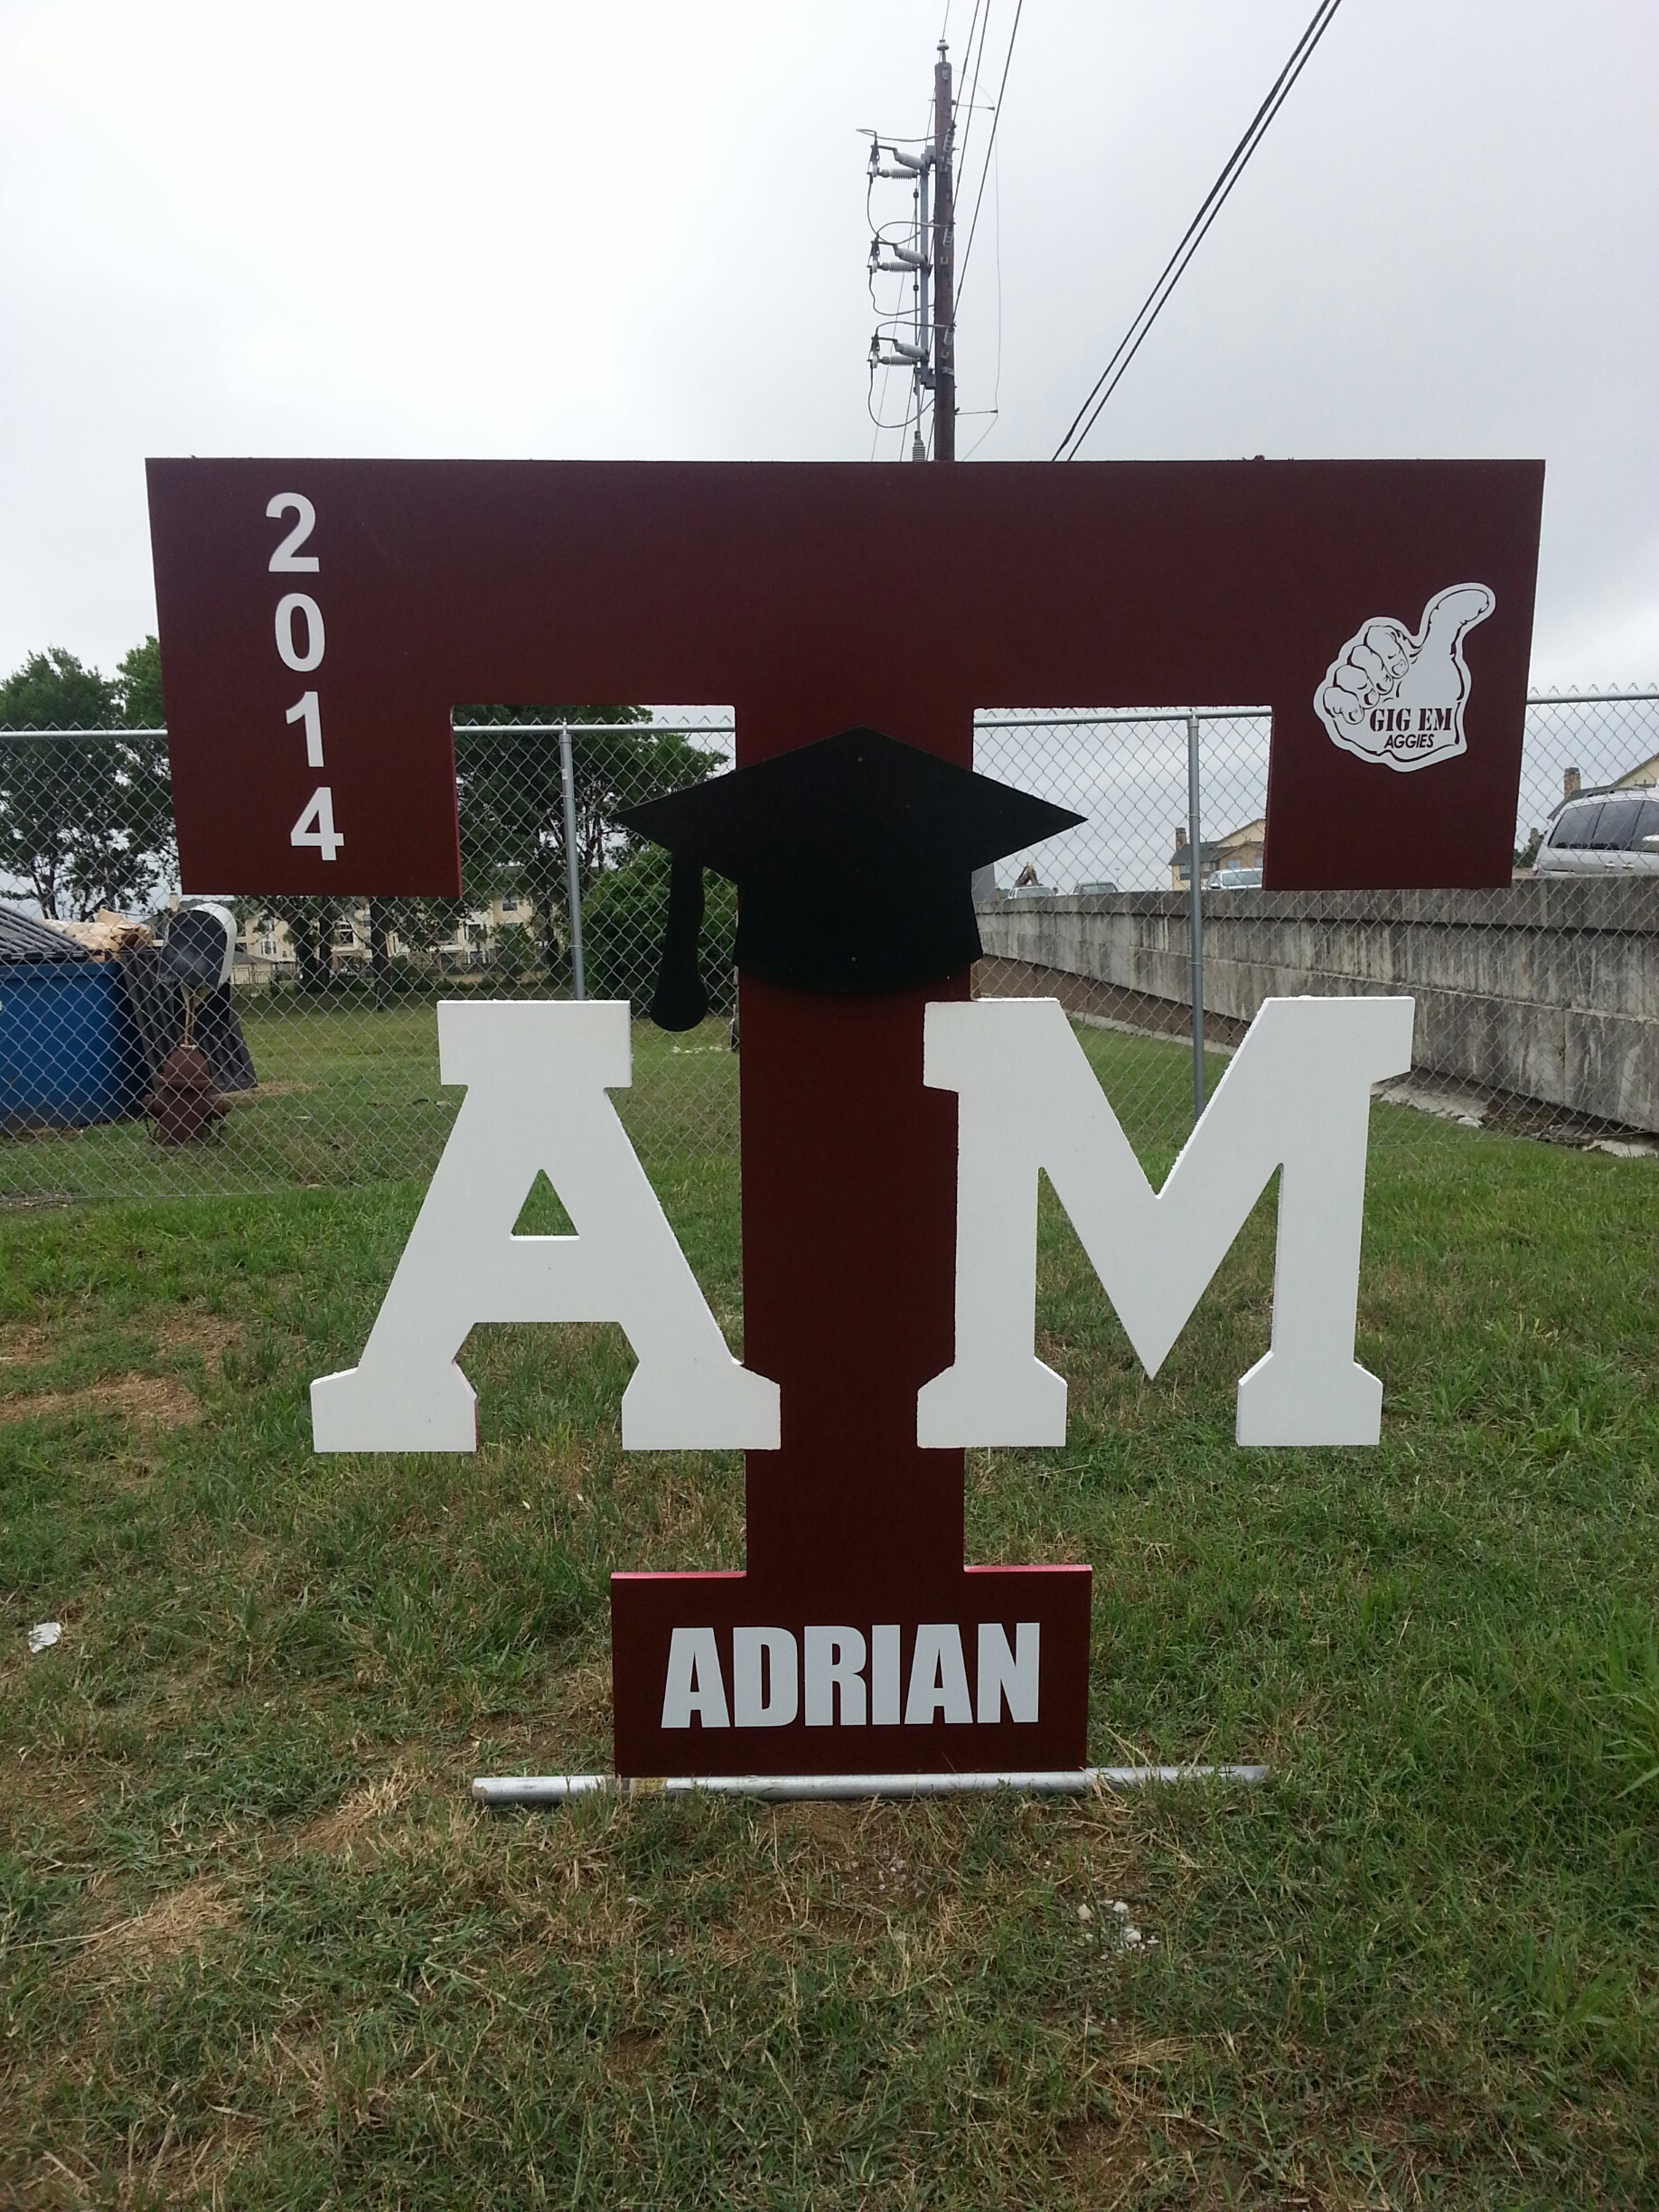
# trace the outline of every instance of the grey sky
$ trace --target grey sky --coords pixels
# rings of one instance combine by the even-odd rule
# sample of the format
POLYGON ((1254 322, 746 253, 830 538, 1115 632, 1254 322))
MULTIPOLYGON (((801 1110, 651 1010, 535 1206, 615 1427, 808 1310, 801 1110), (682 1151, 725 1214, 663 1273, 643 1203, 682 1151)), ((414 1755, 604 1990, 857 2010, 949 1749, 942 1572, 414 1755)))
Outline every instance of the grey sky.
MULTIPOLYGON (((149 452, 867 458, 865 150, 856 127, 922 130, 944 0, 451 6, 0 0, 0 670, 50 642, 108 666, 154 623, 141 462, 149 452)), ((1659 16, 1650 0, 1348 0, 1086 448, 1088 456, 1543 455, 1549 467, 1535 677, 1543 681, 1627 682, 1659 676, 1659 16)), ((964 414, 961 443, 987 458, 1046 458, 1311 13, 1311 0, 1027 0, 962 312, 959 357, 964 414)), ((993 96, 1016 0, 993 0, 980 98, 993 96)), ((974 119, 964 190, 974 192, 989 115, 974 119)), ((960 55, 973 0, 952 0, 949 35, 960 55)))

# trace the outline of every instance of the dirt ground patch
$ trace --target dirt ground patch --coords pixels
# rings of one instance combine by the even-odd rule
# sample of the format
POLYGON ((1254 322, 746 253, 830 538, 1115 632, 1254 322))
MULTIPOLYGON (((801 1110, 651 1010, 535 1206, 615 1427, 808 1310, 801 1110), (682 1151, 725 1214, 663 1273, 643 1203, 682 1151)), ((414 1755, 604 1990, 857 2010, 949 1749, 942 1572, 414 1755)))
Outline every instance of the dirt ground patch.
POLYGON ((33 1364, 49 1356, 54 1346, 51 1332, 36 1324, 10 1323, 0 1326, 0 1367, 33 1364))
POLYGON ((157 1342, 168 1353, 189 1352, 198 1353, 207 1365, 215 1365, 225 1350, 239 1343, 242 1334, 242 1322, 214 1313, 185 1313, 165 1315, 157 1331, 157 1342))
MULTIPOLYGON (((224 1353, 241 1343, 243 1322, 218 1313, 187 1310, 162 1314, 153 1331, 128 1336, 123 1348, 130 1360, 145 1355, 152 1343, 163 1355, 195 1355, 211 1371, 216 1371, 224 1353)), ((72 1325, 58 1326, 14 1322, 0 1326, 0 1373, 7 1368, 44 1364, 71 1350, 85 1332, 72 1325)), ((130 1375, 113 1378, 110 1382, 87 1386, 87 1391, 121 1387, 144 1378, 130 1375)), ((80 1391, 61 1396, 80 1402, 88 1392, 80 1391)))
POLYGON ((116 1414, 132 1425, 175 1429, 194 1424, 203 1412, 199 1399, 182 1378, 173 1375, 151 1376, 128 1374, 66 1392, 49 1392, 20 1394, 0 1400, 0 1425, 32 1420, 116 1414))
MULTIPOLYGON (((17 1755, 6 1757, 4 1771, 5 1812, 0 1820, 0 1833, 19 1833, 33 1822, 50 1823, 52 1832, 73 1830, 97 1804, 99 1792, 94 1780, 78 1771, 73 1762, 51 1756, 25 1756, 21 1748, 17 1755)), ((8 1665, 5 1672, 21 1672, 23 1667, 38 1662, 27 1659, 8 1665)))
POLYGON ((661 2061, 663 2048, 662 2039, 656 2035, 625 2032, 613 2039, 606 2051, 606 2065, 623 2076, 629 2076, 651 2068, 661 2061))

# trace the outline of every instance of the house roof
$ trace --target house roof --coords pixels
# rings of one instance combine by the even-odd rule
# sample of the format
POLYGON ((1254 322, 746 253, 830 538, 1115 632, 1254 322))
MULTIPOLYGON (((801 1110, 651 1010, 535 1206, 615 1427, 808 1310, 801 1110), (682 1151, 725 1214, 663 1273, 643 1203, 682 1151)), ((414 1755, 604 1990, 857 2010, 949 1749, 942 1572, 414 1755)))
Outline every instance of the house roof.
MULTIPOLYGON (((1265 834, 1265 818, 1258 818, 1224 833, 1215 839, 1202 839, 1200 846, 1201 864, 1262 844, 1265 834)), ((1190 839, 1185 839, 1174 849, 1169 864, 1172 869, 1178 870, 1190 867, 1190 839)))
POLYGON ((1569 806, 1584 801, 1612 797, 1623 793, 1652 791, 1659 786, 1659 754, 1647 760, 1638 764, 1614 782, 1599 785, 1583 785, 1577 791, 1564 794, 1551 808, 1547 820, 1551 826, 1569 806))

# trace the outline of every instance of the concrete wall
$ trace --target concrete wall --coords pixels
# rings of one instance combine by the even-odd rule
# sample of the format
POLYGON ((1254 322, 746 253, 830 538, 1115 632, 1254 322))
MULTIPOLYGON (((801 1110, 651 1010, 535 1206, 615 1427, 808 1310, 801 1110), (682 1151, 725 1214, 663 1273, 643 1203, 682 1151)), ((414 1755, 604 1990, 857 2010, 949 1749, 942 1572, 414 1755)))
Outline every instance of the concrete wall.
MULTIPOLYGON (((1410 994, 1417 999, 1414 1067, 1633 1128, 1659 1132, 1659 877, 1594 880, 1531 879, 1497 891, 1341 894, 1213 893, 1204 899, 1204 1009, 1233 1023, 1248 1023, 1266 996, 1354 992, 1410 994)), ((1136 993, 1150 1010, 1188 1005, 1188 911, 1184 892, 1001 900, 977 909, 986 956, 1086 979, 1095 989, 1136 993)), ((1013 979, 1005 974, 992 987, 1006 991, 1013 979)))

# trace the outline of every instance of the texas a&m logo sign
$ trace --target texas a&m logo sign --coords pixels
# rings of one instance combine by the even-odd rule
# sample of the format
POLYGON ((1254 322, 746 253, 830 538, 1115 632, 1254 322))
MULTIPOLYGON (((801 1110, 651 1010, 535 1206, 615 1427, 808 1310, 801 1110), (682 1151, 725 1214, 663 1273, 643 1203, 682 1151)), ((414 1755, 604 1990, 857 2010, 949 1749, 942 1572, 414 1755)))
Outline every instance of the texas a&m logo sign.
POLYGON ((673 855, 655 1019, 689 1027, 707 1008, 697 958, 705 869, 738 886, 745 1361, 734 1359, 615 1114, 632 1070, 627 1004, 474 1001, 437 1009, 442 1080, 465 1092, 449 1143, 357 1364, 313 1385, 318 1450, 472 1450, 475 1401, 456 1354, 479 1321, 618 1322, 638 1360, 621 1410, 624 1448, 746 1451, 745 1569, 613 1577, 615 1764, 624 1776, 1031 1770, 1084 1763, 1090 1569, 964 1563, 963 1448, 1063 1442, 1066 1387, 1034 1350, 1037 1182, 1046 1173, 1143 1364, 1156 1373, 1261 1190, 1279 1177, 1271 1349, 1238 1383, 1240 1445, 1367 1445, 1378 1439, 1382 1386, 1353 1358, 1370 1087, 1410 1064, 1409 1000, 1281 998, 1265 1004, 1162 1190, 1153 1192, 1056 1003, 971 999, 973 870, 1076 819, 971 772, 976 708, 1245 703, 1271 710, 1267 889, 1508 881, 1542 477, 1534 464, 1354 464, 899 468, 232 462, 152 464, 153 531, 183 878, 201 891, 454 895, 460 890, 450 711, 466 699, 733 701, 736 768, 634 811, 627 825, 673 855), (545 1170, 575 1235, 515 1236, 522 1200, 545 1170))

